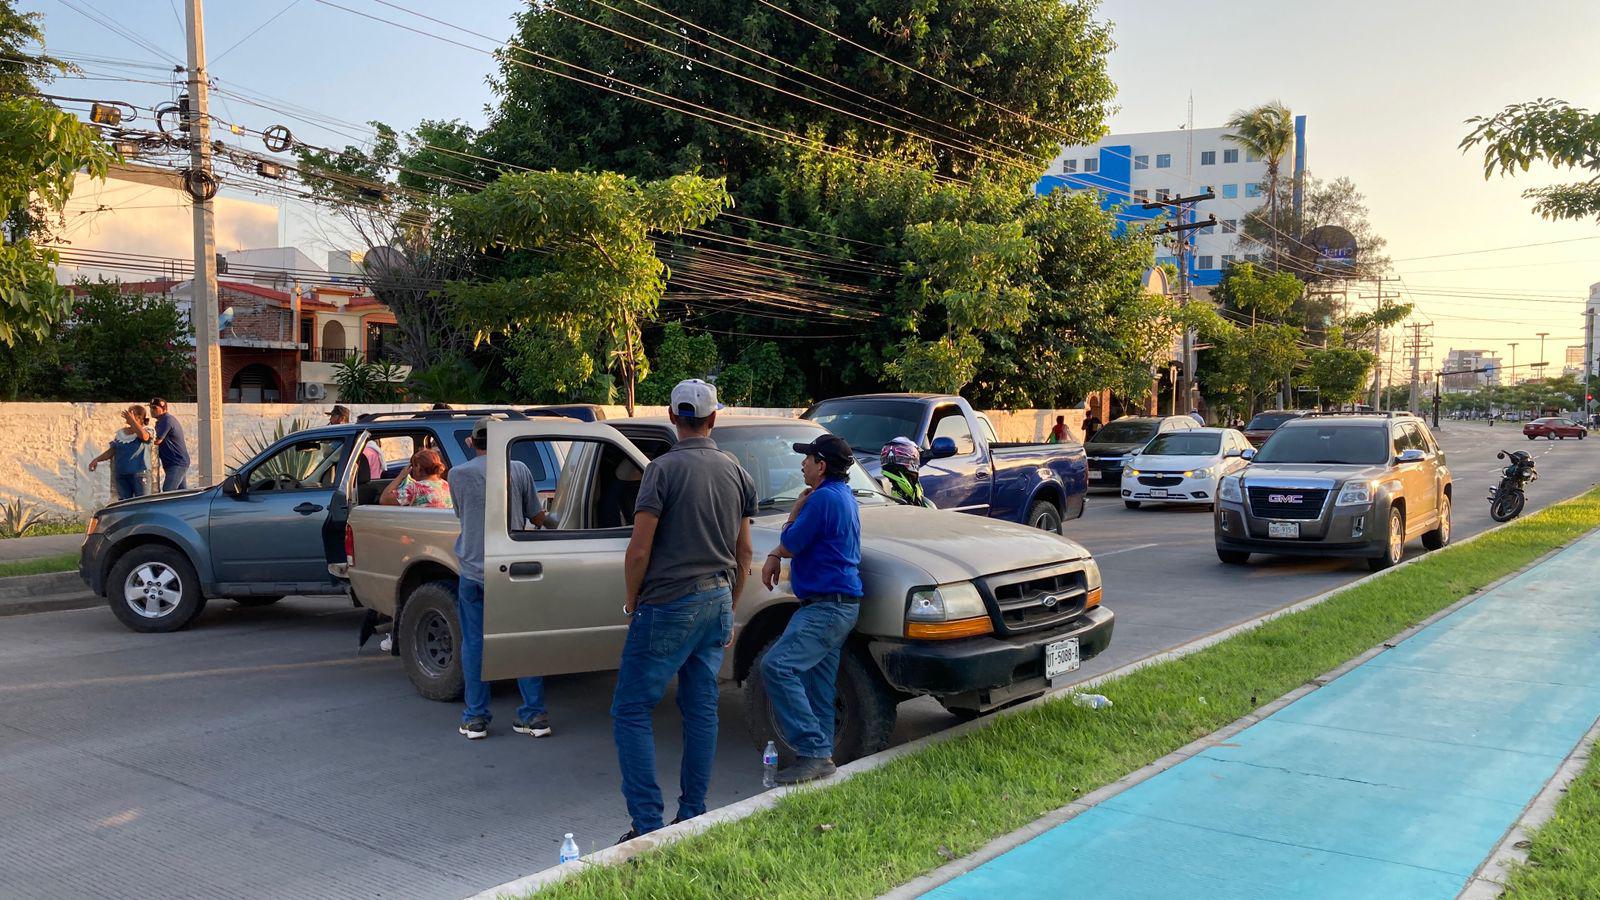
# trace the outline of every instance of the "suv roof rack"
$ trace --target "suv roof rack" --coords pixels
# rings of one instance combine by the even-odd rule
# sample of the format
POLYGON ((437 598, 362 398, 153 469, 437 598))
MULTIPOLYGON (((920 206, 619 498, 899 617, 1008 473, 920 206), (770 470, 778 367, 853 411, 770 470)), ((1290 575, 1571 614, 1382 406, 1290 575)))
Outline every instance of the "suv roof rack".
POLYGON ((511 420, 525 420, 529 417, 521 410, 513 408, 473 408, 363 413, 356 417, 356 422, 368 422, 394 420, 445 420, 463 418, 480 418, 486 416, 501 416, 511 420))
POLYGON ((1320 417, 1366 417, 1389 418, 1418 418, 1415 414, 1409 411, 1386 410, 1388 411, 1340 411, 1326 412, 1318 411, 1306 413, 1303 418, 1320 417))

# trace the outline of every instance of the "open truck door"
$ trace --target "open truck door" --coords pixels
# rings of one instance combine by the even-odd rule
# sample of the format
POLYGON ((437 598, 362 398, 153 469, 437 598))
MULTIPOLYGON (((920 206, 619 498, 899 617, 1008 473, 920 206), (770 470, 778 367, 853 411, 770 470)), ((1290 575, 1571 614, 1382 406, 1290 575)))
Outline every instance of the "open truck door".
POLYGON ((552 419, 496 421, 489 423, 484 527, 485 633, 482 673, 484 680, 616 669, 630 621, 622 609, 625 599, 624 557, 632 532, 632 509, 619 500, 637 493, 624 490, 649 464, 644 455, 618 431, 604 424, 552 419), (548 443, 563 460, 553 494, 547 502, 548 527, 536 528, 528 521, 540 510, 537 491, 518 522, 514 520, 509 461, 527 453, 525 444, 548 443))

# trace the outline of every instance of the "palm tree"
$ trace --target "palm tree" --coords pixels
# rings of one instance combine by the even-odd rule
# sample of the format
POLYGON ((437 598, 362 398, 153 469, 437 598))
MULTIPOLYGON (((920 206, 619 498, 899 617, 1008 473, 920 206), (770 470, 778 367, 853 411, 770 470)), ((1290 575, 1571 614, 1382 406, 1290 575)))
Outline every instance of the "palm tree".
POLYGON ((1280 224, 1278 209, 1280 164, 1293 146, 1295 138, 1293 113, 1280 101, 1272 101, 1253 108, 1236 111, 1226 124, 1231 131, 1225 138, 1264 158, 1267 166, 1269 211, 1273 250, 1273 268, 1278 267, 1280 224))

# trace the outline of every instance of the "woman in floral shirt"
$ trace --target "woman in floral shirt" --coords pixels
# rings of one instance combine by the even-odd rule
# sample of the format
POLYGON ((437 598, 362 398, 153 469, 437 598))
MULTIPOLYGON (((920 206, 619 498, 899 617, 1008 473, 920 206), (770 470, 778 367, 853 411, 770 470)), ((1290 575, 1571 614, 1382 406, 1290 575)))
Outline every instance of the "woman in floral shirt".
POLYGON ((448 483, 445 479, 446 468, 438 451, 430 448, 417 450, 406 468, 386 487, 380 498, 380 504, 390 505, 435 508, 452 508, 453 504, 448 483))

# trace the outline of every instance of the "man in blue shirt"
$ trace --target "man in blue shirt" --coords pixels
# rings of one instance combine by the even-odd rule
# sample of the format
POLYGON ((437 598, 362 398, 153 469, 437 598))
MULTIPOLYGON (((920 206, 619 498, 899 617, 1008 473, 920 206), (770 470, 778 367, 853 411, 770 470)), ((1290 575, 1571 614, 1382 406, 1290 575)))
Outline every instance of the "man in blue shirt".
POLYGON ((807 487, 791 511, 778 547, 763 565, 763 584, 773 590, 781 576, 782 558, 791 558, 790 585, 801 604, 783 633, 766 654, 761 667, 772 709, 786 742, 796 752, 796 761, 776 774, 780 784, 797 784, 834 774, 833 753, 836 683, 842 649, 856 622, 863 590, 859 574, 860 552, 859 508, 847 479, 855 458, 849 445, 836 435, 826 434, 811 442, 792 446, 802 457, 802 473, 807 487))
POLYGON ((150 412, 154 419, 154 437, 163 474, 161 492, 187 489, 186 475, 191 463, 186 446, 184 430, 175 415, 170 413, 168 403, 164 398, 157 397, 150 401, 150 412))

